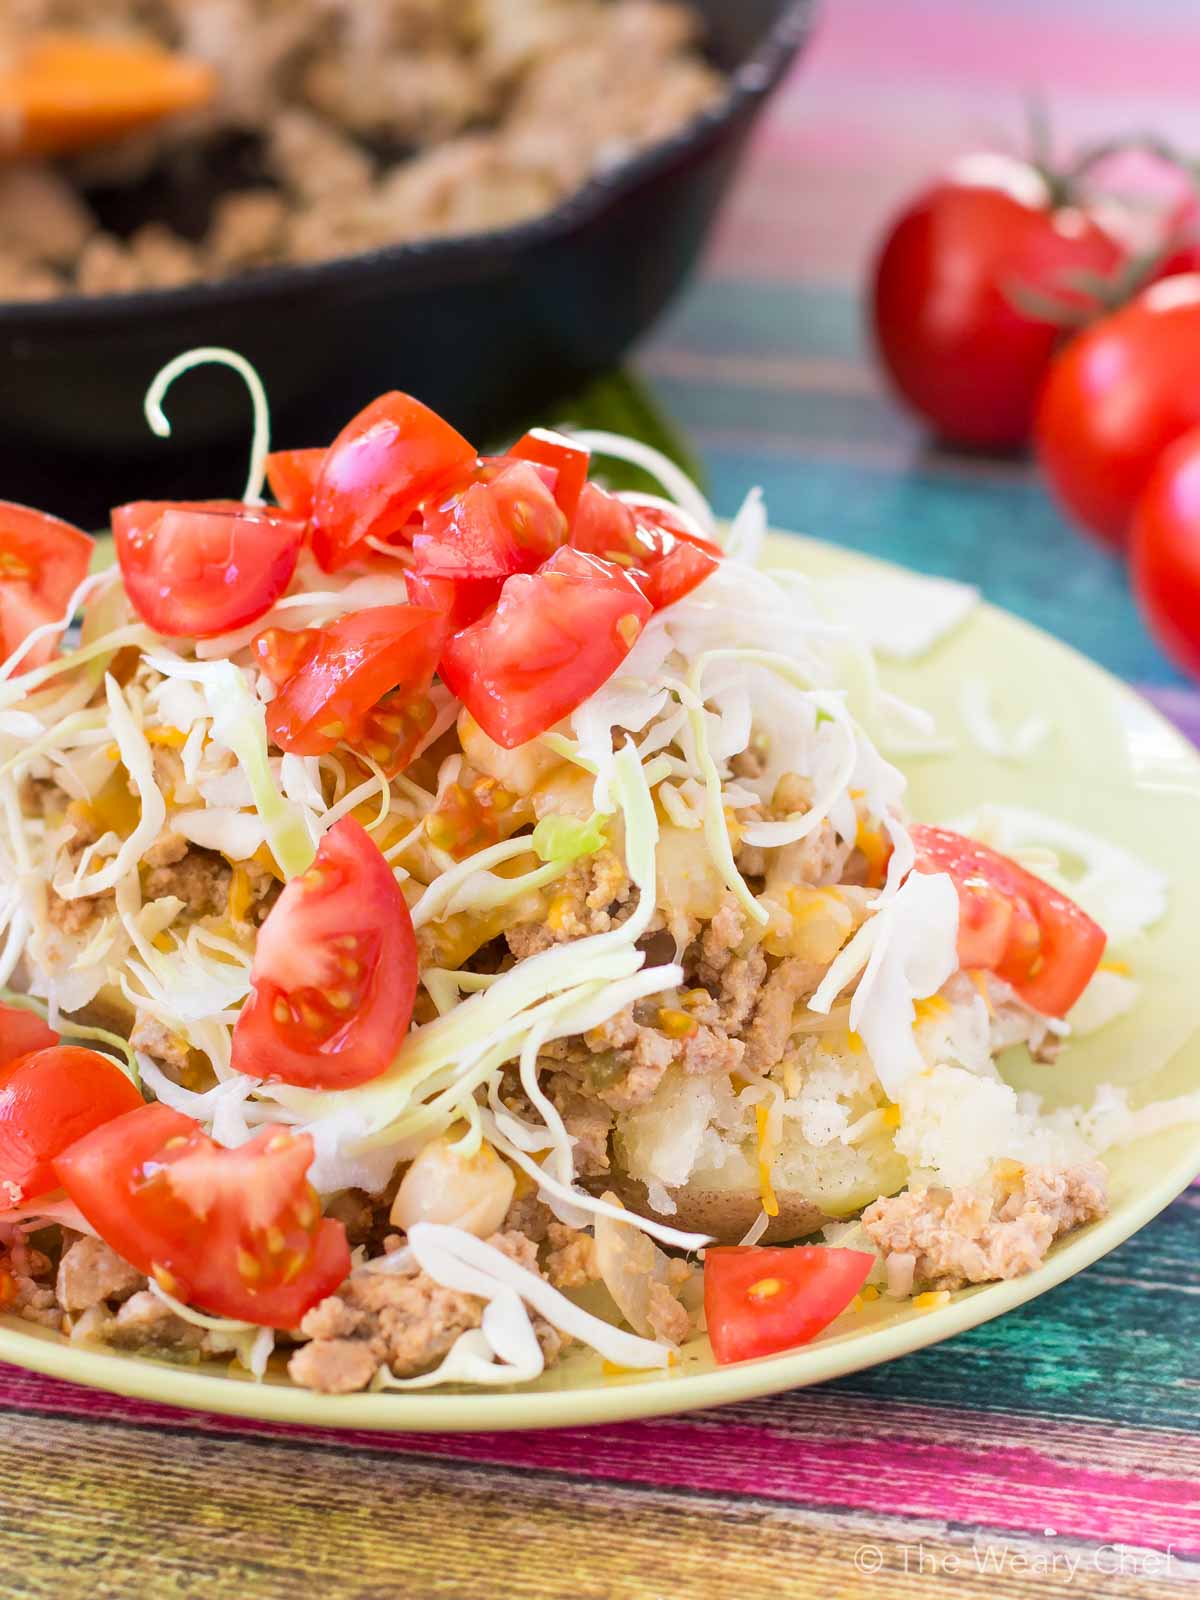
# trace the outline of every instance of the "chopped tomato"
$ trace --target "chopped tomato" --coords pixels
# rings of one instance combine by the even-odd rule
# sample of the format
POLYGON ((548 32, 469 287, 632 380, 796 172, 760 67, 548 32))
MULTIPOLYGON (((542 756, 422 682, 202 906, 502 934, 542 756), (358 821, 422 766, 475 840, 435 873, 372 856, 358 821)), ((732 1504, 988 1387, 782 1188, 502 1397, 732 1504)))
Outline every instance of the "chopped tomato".
POLYGON ((279 506, 289 514, 308 519, 312 511, 316 483, 327 453, 323 447, 274 452, 268 455, 265 464, 268 484, 279 506))
POLYGON ((59 1036, 32 1010, 0 1003, 0 1068, 17 1057, 58 1045, 59 1036))
MULTIPOLYGON (((284 751, 306 755, 322 755, 343 741, 353 747, 364 742, 367 717, 385 696, 390 697, 386 715, 394 715, 399 707, 396 690, 415 705, 427 697, 446 630, 445 616, 427 608, 405 604, 367 609, 346 615, 323 629, 294 633, 272 628, 255 638, 251 648, 262 669, 279 687, 278 695, 267 707, 267 726, 272 739, 284 751)), ((397 751, 388 748, 384 765, 393 766, 397 751)))
POLYGON ((401 687, 382 697, 366 714, 355 737, 355 748, 369 756, 390 780, 408 766, 436 721, 436 709, 429 695, 412 693, 401 687))
POLYGON ((520 574, 507 579, 495 610, 452 637, 442 655, 439 672, 491 739, 508 749, 523 743, 547 729, 578 706, 611 676, 634 644, 651 612, 651 605, 632 578, 618 566, 565 547, 532 575, 520 574))
POLYGON ((454 579, 434 577, 408 570, 405 575, 410 602, 414 605, 441 612, 449 632, 456 632, 472 624, 495 604, 501 586, 493 579, 454 579))
POLYGON ((694 535, 662 508, 646 505, 631 506, 589 483, 583 489, 571 536, 572 546, 620 565, 630 571, 656 610, 678 601, 702 582, 718 565, 722 555, 719 547, 694 535))
POLYGON ((378 398, 351 420, 329 448, 317 479, 312 506, 313 548, 323 569, 333 571, 354 559, 367 536, 386 539, 401 532, 425 499, 470 469, 477 459, 475 449, 450 425, 412 397, 393 391, 378 398))
POLYGON ((479 482, 470 485, 450 503, 426 514, 423 531, 413 536, 413 573, 419 577, 469 581, 492 585, 496 595, 505 578, 516 572, 532 568, 538 561, 520 548, 513 531, 505 522, 491 487, 479 482))
POLYGON ((495 457, 484 463, 465 485, 460 485, 442 503, 424 508, 422 530, 413 536, 414 565, 409 576, 409 592, 413 600, 443 609, 455 631, 475 620, 496 603, 505 580, 516 573, 532 571, 566 541, 567 523, 535 465, 495 457))
POLYGON ((573 519, 589 471, 590 451, 554 430, 535 428, 525 433, 508 454, 515 459, 530 461, 552 469, 555 474, 554 497, 568 524, 573 519))
POLYGON ((233 1066, 248 1074, 308 1088, 341 1089, 369 1081, 389 1067, 411 1021, 417 978, 416 944, 408 906, 390 867, 360 823, 346 816, 323 835, 313 866, 287 884, 259 931, 251 978, 252 992, 236 1022, 233 1038, 233 1066))
POLYGON ((960 917, 958 952, 961 967, 989 969, 1005 980, 1028 1005, 1045 1015, 1061 1017, 1076 1003, 1099 964, 1107 940, 1104 931, 1073 901, 1007 857, 951 830, 924 826, 909 828, 916 851, 915 870, 931 873, 946 872, 952 877, 959 897, 960 917))
POLYGON ((629 505, 589 482, 582 490, 569 541, 572 547, 627 568, 641 566, 652 558, 656 548, 652 535, 640 533, 637 517, 629 505))
POLYGON ((506 814, 510 813, 517 797, 494 777, 481 775, 466 786, 455 781, 447 785, 436 806, 424 817, 424 831, 431 844, 460 860, 498 842, 502 835, 506 814))
POLYGON ((660 560, 651 566, 644 574, 637 574, 639 583, 655 610, 660 610, 683 598, 693 590, 717 568, 720 558, 695 543, 680 541, 668 548, 660 560))
POLYGON ((55 1162, 57 1177, 89 1223, 112 1249, 178 1299, 218 1315, 284 1329, 295 1328, 307 1310, 338 1287, 349 1272, 350 1260, 344 1225, 322 1217, 318 1197, 306 1177, 314 1155, 311 1136, 269 1126, 236 1150, 218 1146, 191 1117, 154 1103, 119 1116, 71 1145, 55 1162))
POLYGON ((688 542, 719 559, 723 557, 724 551, 720 545, 693 532, 681 515, 664 506, 641 501, 628 503, 643 531, 658 531, 668 534, 675 540, 688 542))
POLYGON ((483 465, 482 481, 491 497, 496 517, 517 545, 525 570, 531 570, 568 542, 568 523, 541 468, 531 463, 494 457, 483 465))
POLYGON ((293 575, 305 532, 305 521, 271 508, 215 501, 211 502, 136 502, 115 509, 111 517, 117 555, 129 600, 143 620, 157 632, 168 636, 209 637, 246 625, 264 614, 285 591, 293 575))
POLYGON ((819 1246, 764 1247, 754 1246, 708 1247, 704 1261, 704 1301, 708 1333, 716 1361, 723 1364, 776 1354, 808 1342, 846 1308, 866 1279, 876 1258, 872 1253, 819 1246))
POLYGON ((83 1048, 54 1045, 19 1056, 0 1068, 0 1208, 13 1207, 59 1187, 52 1161, 71 1144, 100 1125, 142 1105, 142 1097, 127 1075, 108 1056, 83 1048))
POLYGON ((280 628, 268 628, 253 639, 250 648, 259 668, 278 690, 312 658, 320 637, 320 629, 289 630, 280 628))
MULTIPOLYGON (((72 593, 87 575, 94 541, 74 526, 51 516, 10 502, 0 501, 0 659, 7 658, 34 629, 61 618, 72 593)), ((22 659, 21 670, 45 664, 55 653, 58 638, 51 636, 38 641, 22 659)))

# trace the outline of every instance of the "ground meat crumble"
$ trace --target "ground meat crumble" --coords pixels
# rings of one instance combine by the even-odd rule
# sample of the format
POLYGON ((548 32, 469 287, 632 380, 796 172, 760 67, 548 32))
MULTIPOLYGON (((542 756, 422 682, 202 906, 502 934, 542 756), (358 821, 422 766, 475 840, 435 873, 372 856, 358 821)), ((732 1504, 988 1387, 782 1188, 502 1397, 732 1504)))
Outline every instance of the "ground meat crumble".
POLYGON ((871 1240, 883 1254, 885 1265, 894 1265, 912 1284, 939 1289, 1020 1276, 1040 1265, 1054 1239, 1107 1213, 1107 1174, 1097 1161, 1064 1168, 1028 1167, 980 1188, 927 1188, 877 1200, 865 1209, 862 1220, 871 1240))
MULTIPOLYGON (((344 1394, 362 1390, 384 1366, 396 1377, 410 1377, 435 1367, 463 1332, 479 1326, 484 1308, 482 1299, 440 1286, 415 1264, 396 1272, 358 1272, 336 1294, 320 1302, 303 1318, 299 1332, 306 1341, 290 1358, 287 1371, 296 1383, 323 1393, 344 1394)), ((499 1232, 486 1242, 529 1270, 539 1271, 535 1244, 521 1233, 499 1232)), ((547 1365, 556 1360, 566 1338, 535 1313, 531 1320, 547 1365)))

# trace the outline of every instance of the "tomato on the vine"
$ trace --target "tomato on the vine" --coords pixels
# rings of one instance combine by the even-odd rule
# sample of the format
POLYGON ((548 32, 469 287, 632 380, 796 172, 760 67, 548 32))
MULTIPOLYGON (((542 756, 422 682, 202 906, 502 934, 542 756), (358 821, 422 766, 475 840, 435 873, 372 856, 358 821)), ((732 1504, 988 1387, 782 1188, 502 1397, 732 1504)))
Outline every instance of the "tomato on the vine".
POLYGON ((1119 547, 1125 542, 1136 503, 1164 449, 1200 422, 1200 273, 1161 279, 1128 304, 1080 334, 1054 362, 1041 397, 1036 422, 1037 455, 1050 488, 1066 511, 1107 543, 1119 547))
POLYGON ((1200 427, 1177 440, 1161 457, 1135 508, 1130 542, 1131 574, 1137 601, 1160 645, 1182 669, 1200 679, 1200 427))
POLYGON ((1003 156, 974 156, 920 196, 895 220, 876 265, 872 292, 875 341, 889 376, 905 400, 951 442, 976 447, 1013 449, 1030 437, 1039 390, 1060 339, 1064 322, 1096 305, 1086 286, 1090 280, 1112 278, 1126 259, 1123 247, 1083 210, 1055 205, 1049 183, 1035 167, 1003 156))

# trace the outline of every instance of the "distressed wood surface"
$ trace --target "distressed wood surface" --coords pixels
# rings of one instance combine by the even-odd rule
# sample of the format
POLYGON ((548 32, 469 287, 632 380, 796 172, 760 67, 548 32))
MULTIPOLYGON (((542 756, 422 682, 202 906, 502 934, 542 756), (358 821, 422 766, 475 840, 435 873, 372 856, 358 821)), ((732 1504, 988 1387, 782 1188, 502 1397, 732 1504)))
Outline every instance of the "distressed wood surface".
MULTIPOLYGON (((867 1600, 938 1596, 1044 1600, 1172 1596, 1200 1571, 1200 1192, 1194 1189, 1109 1258, 1032 1304, 941 1346, 835 1383, 710 1413, 610 1428, 521 1435, 425 1437, 311 1432, 141 1405, 0 1366, 0 1600, 411 1600, 653 1600, 867 1600)), ((1181 725, 1200 737, 1200 698, 1173 673, 1137 620, 1120 567, 1064 528, 1023 463, 960 459, 929 448, 883 393, 858 329, 856 284, 878 223, 894 200, 974 137, 1015 126, 1034 57, 1068 132, 1090 135, 1151 120, 1195 149, 1200 143, 1194 92, 1200 12, 1162 0, 972 0, 830 0, 823 36, 766 125, 703 278, 642 354, 639 366, 705 459, 721 511, 732 512, 749 482, 763 483, 775 522, 981 584, 990 598, 1055 631, 1150 692, 1181 725)))

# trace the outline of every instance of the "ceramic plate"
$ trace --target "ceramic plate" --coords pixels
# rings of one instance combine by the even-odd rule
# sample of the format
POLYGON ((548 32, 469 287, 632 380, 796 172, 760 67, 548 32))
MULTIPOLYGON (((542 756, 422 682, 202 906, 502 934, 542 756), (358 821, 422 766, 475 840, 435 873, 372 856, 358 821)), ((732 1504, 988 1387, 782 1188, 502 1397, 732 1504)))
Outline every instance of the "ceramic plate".
MULTIPOLYGON (((1133 950, 1133 966, 1143 991, 1135 1010, 1092 1037, 1071 1043, 1055 1066, 1017 1066, 1011 1080, 1047 1093, 1052 1105, 1085 1102, 1102 1081, 1129 1085, 1134 1103, 1185 1093, 1200 1084, 1200 940, 1193 911, 1200 898, 1200 755, 1137 695, 1079 655, 1008 615, 983 607, 918 663, 884 669, 887 685, 932 710, 956 747, 951 753, 910 763, 912 811, 924 821, 946 820, 986 801, 1025 805, 1083 825, 1167 872, 1171 885, 1170 913, 1133 950), (968 736, 959 711, 959 686, 973 675, 993 684, 998 713, 1015 721, 1036 707, 1053 722, 1053 735, 1027 764, 1004 763, 981 755, 968 736)), ((376 1429, 478 1431, 602 1423, 707 1407, 809 1384, 893 1359, 979 1324, 1041 1294, 1114 1248, 1168 1204, 1200 1170, 1200 1125, 1176 1128, 1109 1154, 1113 1208, 1107 1218, 1068 1238, 1028 1277, 962 1291, 942 1308, 925 1311, 881 1300, 842 1317, 818 1339, 796 1352, 719 1370, 702 1340, 684 1351, 680 1365, 666 1374, 607 1376, 592 1353, 578 1349, 535 1384, 520 1390, 319 1396, 272 1378, 261 1384, 229 1375, 226 1367, 182 1367, 100 1350, 75 1348, 19 1319, 0 1317, 0 1359, 77 1382, 167 1404, 303 1424, 376 1429)), ((821 577, 892 569, 826 545, 775 535, 767 564, 796 566, 821 577)))

